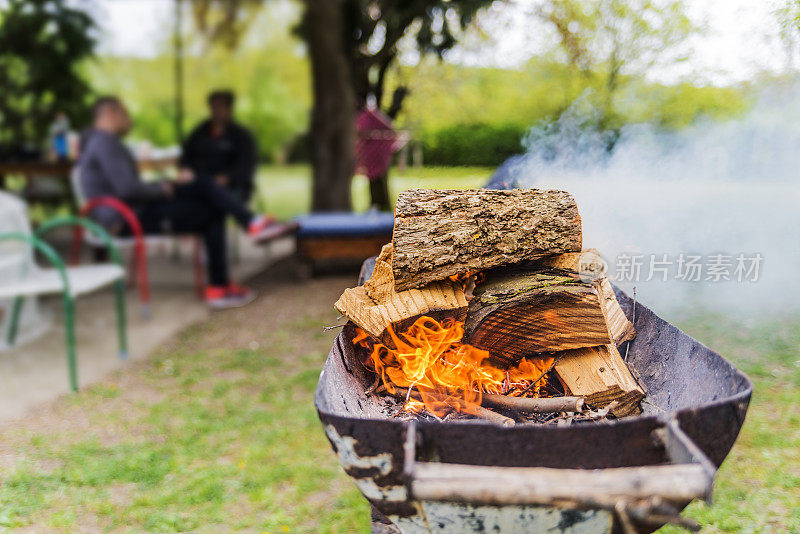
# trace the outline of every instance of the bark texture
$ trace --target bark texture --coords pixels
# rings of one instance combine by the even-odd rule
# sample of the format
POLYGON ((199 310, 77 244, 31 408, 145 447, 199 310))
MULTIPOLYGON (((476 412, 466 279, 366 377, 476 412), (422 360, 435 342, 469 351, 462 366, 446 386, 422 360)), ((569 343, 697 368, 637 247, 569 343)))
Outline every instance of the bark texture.
POLYGON ((520 359, 538 354, 606 344, 611 342, 598 295, 592 285, 582 282, 576 273, 564 270, 548 270, 536 272, 518 272, 514 270, 498 269, 487 273, 487 279, 477 286, 470 302, 465 328, 465 340, 470 344, 489 351, 493 357, 510 365, 517 363, 520 359))
POLYGON ((455 275, 565 252, 579 252, 581 248, 581 223, 575 200, 568 192, 553 190, 437 190, 415 189, 401 193, 396 206, 393 240, 394 248, 393 270, 397 289, 402 290, 417 287, 455 275))

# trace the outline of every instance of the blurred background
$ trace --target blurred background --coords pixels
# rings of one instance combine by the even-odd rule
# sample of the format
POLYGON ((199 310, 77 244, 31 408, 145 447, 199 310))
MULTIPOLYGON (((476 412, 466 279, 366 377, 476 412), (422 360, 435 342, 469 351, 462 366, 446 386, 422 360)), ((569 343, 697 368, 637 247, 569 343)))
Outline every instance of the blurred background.
MULTIPOLYGON (((312 212, 389 211, 399 192, 409 188, 550 187, 572 191, 581 210, 585 246, 599 248, 619 286, 734 362, 756 380, 754 407, 731 459, 720 471, 715 505, 689 508, 707 532, 800 532, 797 398, 800 394, 800 281, 800 214, 800 3, 796 0, 408 0, 0 0, 0 187, 26 200, 33 223, 75 210, 67 176, 96 97, 114 93, 129 106, 134 126, 126 140, 149 178, 173 173, 185 137, 206 114, 206 95, 214 88, 236 92, 236 120, 251 130, 259 146, 254 209, 287 220, 312 212), (698 280, 679 279, 678 257, 690 254, 703 258, 705 269, 698 280), (762 258, 756 279, 735 280, 735 257, 762 258), (376 171, 365 158, 362 140, 371 139, 391 164, 376 171), (713 255, 730 256, 727 279, 707 275, 713 255), (357 120, 365 109, 380 121, 380 135, 364 133, 357 120), (621 257, 641 257, 641 276, 620 273, 621 257)), ((102 364, 80 371, 97 383, 68 402, 25 412, 64 389, 61 351, 43 366, 54 367, 52 380, 33 388, 16 378, 22 371, 35 385, 41 372, 34 357, 50 348, 0 354, 9 426, 0 428, 0 474, 0 528, 43 524, 57 530, 211 530, 221 525, 280 532, 346 532, 366 530, 368 513, 364 500, 342 475, 318 427, 309 396, 334 334, 318 329, 336 320, 330 306, 356 273, 298 282, 280 263, 255 282, 267 294, 247 310, 213 317, 189 313, 191 305, 162 288, 161 325, 172 325, 166 338, 133 321, 147 363, 121 376, 102 364)), ((93 307, 84 332, 112 332, 93 307)), ((180 284, 180 271, 161 285, 180 284)))

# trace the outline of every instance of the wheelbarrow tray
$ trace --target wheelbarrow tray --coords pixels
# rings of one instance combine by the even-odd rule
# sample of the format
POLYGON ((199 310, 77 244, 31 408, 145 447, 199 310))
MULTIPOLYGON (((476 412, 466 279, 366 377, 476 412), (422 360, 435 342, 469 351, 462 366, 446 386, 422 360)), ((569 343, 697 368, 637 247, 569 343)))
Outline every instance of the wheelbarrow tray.
MULTIPOLYGON (((532 516, 520 523, 507 523, 511 515, 522 519, 531 507, 505 507, 489 502, 455 503, 460 507, 445 513, 445 519, 456 513, 462 520, 433 525, 409 490, 408 462, 421 459, 440 464, 526 468, 542 467, 570 470, 591 470, 674 464, 662 440, 654 438, 670 420, 705 454, 712 471, 719 467, 733 445, 744 421, 753 386, 746 376, 725 359, 615 288, 616 296, 629 319, 635 320, 636 338, 620 351, 648 391, 641 415, 597 423, 574 424, 570 426, 524 424, 506 427, 474 419, 448 422, 402 421, 389 417, 382 398, 365 392, 374 379, 358 358, 352 341, 356 330, 346 326, 335 341, 322 370, 314 398, 321 422, 344 468, 373 506, 405 531, 454 532, 469 530, 462 518, 479 517, 475 533, 495 527, 503 531, 529 531, 519 525, 536 523, 532 516), (414 432, 417 446, 408 452, 408 432, 414 432)), ((564 532, 579 532, 583 523, 591 532, 603 530, 587 524, 597 510, 588 509, 578 518, 573 510, 557 519, 563 527, 565 518, 572 518, 572 527, 555 529, 564 532)), ((361 279, 365 279, 372 266, 365 264, 361 279)), ((620 528, 612 518, 608 532, 620 528)), ((654 530, 652 525, 638 530, 654 530)))

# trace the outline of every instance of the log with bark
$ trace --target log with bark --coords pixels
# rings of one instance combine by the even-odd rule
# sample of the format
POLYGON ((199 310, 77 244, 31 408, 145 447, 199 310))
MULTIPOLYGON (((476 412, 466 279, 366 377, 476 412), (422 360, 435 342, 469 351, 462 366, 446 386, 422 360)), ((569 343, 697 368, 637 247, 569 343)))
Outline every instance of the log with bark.
POLYGON ((566 252, 580 252, 582 239, 580 218, 574 198, 565 191, 532 189, 503 191, 489 190, 437 190, 415 189, 402 192, 396 205, 393 239, 394 253, 392 264, 395 283, 397 291, 418 287, 456 275, 566 252))
POLYGON ((555 269, 527 272, 514 269, 496 269, 486 273, 486 279, 475 288, 474 297, 470 302, 465 327, 465 342, 489 351, 494 358, 508 365, 516 364, 520 359, 538 354, 608 344, 611 340, 596 289, 591 284, 583 282, 575 272, 555 269))
POLYGON ((427 315, 439 320, 450 317, 463 322, 467 309, 467 301, 461 284, 448 280, 432 283, 420 289, 414 289, 398 292, 394 290, 391 265, 392 245, 385 245, 377 261, 372 276, 361 286, 345 290, 335 305, 336 309, 373 337, 390 347, 395 347, 386 327, 391 326, 396 333, 405 332, 420 315, 427 315))
POLYGON ((614 343, 601 346, 577 349, 563 352, 556 355, 555 372, 568 394, 584 398, 587 404, 595 408, 605 407, 614 401, 619 403, 610 410, 616 417, 621 417, 641 413, 640 402, 645 397, 645 391, 634 378, 618 351, 614 343))
POLYGON ((582 411, 584 403, 584 398, 572 396, 554 397, 519 397, 504 395, 484 393, 482 397, 482 404, 488 406, 509 409, 526 412, 539 413, 578 412, 582 411))
MULTIPOLYGON (((478 418, 488 420, 506 426, 515 426, 515 420, 481 406, 473 406, 469 412, 465 412, 478 418)), ((418 391, 403 387, 393 386, 394 391, 391 394, 396 398, 402 400, 412 398, 420 402, 422 398, 418 391)), ((389 393, 388 389, 384 388, 381 390, 389 393)))

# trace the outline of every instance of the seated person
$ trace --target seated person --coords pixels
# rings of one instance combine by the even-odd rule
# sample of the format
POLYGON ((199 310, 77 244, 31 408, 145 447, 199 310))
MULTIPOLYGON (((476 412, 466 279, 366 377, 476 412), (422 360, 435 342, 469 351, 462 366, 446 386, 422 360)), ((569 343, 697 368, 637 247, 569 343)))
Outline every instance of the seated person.
MULTIPOLYGON (((137 215, 146 234, 187 233, 200 234, 203 238, 207 254, 208 284, 205 297, 207 304, 214 308, 225 308, 244 305, 254 299, 253 291, 232 283, 228 275, 225 217, 230 216, 256 240, 273 224, 272 218, 251 213, 241 200, 215 182, 213 177, 182 169, 174 181, 142 182, 134 156, 121 140, 130 130, 131 119, 123 103, 115 96, 99 98, 94 106, 92 126, 84 135, 81 155, 78 162, 82 190, 88 199, 104 196, 114 197, 128 204, 137 215)), ((91 215, 115 235, 130 235, 131 230, 117 212, 101 205, 91 215)))
POLYGON ((200 123, 191 133, 184 144, 180 163, 181 167, 190 168, 195 174, 211 176, 218 184, 231 190, 244 202, 249 202, 252 193, 256 166, 256 142, 248 130, 233 120, 234 94, 230 91, 213 91, 208 97, 207 101, 209 108, 210 118, 200 123))

